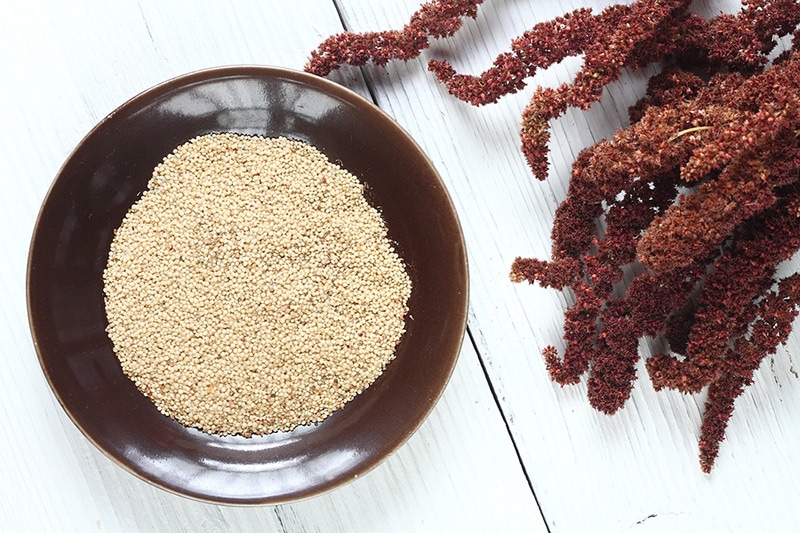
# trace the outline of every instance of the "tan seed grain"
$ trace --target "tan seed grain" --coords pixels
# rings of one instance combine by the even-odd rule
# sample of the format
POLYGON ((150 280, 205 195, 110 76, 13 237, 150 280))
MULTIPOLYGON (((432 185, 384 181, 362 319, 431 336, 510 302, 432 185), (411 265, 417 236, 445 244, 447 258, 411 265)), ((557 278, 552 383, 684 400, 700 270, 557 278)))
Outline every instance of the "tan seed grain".
POLYGON ((366 389, 386 368, 405 329, 404 319, 412 285, 403 263, 391 245, 381 215, 365 201, 359 180, 309 144, 282 138, 265 138, 231 134, 208 134, 179 146, 155 169, 147 189, 129 211, 114 236, 104 276, 108 333, 123 370, 163 414, 209 433, 253 435, 283 431, 321 421, 366 389))

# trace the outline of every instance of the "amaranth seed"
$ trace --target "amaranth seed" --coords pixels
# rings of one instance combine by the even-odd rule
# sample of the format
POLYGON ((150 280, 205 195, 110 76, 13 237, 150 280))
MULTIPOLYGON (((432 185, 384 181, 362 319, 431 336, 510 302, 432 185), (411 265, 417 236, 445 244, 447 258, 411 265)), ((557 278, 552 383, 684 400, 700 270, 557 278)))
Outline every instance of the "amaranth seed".
POLYGON ((386 227, 379 213, 366 202, 359 179, 332 163, 315 147, 299 141, 228 134, 208 134, 179 146, 156 168, 142 197, 132 206, 114 236, 104 274, 108 333, 124 372, 161 412, 186 425, 216 434, 265 434, 320 422, 368 387, 386 368, 405 329, 404 319, 412 285, 403 263, 388 240, 386 227))

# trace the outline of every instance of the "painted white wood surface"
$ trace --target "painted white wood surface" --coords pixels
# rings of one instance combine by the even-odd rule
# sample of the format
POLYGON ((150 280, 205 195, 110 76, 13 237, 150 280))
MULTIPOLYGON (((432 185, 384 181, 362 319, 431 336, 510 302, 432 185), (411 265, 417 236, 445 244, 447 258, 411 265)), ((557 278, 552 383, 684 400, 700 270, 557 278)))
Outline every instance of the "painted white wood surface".
MULTIPOLYGON (((249 63, 302 68, 310 49, 343 26, 332 0, 238 0, 234 2, 156 0, 64 3, 53 0, 0 1, 0 61, 6 77, 0 89, 0 177, 5 191, 0 198, 0 443, 3 469, 0 479, 0 530, 108 531, 543 531, 537 498, 550 531, 800 531, 800 513, 794 510, 800 491, 800 459, 792 452, 800 437, 800 385, 792 357, 800 359, 799 334, 757 373, 756 382, 739 400, 714 472, 708 477, 698 469, 696 446, 703 398, 653 391, 643 370, 628 406, 611 418, 593 411, 585 400, 585 385, 562 389, 550 382, 539 354, 545 344, 560 345, 562 313, 567 301, 558 292, 508 283, 508 268, 515 255, 548 257, 553 212, 565 194, 569 165, 579 150, 625 124, 625 108, 642 93, 644 76, 635 72, 608 89, 605 100, 586 112, 571 112, 554 124, 551 178, 543 184, 532 179, 518 150, 518 123, 533 86, 492 106, 475 108, 451 98, 424 68, 428 59, 447 57, 462 72, 479 73, 527 27, 579 6, 602 7, 610 0, 489 0, 454 38, 436 43, 418 60, 365 70, 380 105, 416 138, 442 173, 461 217, 469 252, 471 283, 470 329, 478 354, 467 340, 453 379, 433 414, 405 446, 370 474, 332 493, 291 505, 256 508, 221 507, 190 501, 158 490, 119 469, 83 438, 60 409, 41 375, 29 336, 24 299, 25 260, 36 213, 53 176, 69 152, 97 121, 131 96, 167 78, 204 67, 249 63), (525 470, 520 465, 504 419, 520 452, 525 470)), ((420 1, 339 0, 342 19, 353 30, 400 28, 420 1)), ((532 82, 552 85, 568 80, 581 63, 574 59, 540 74, 532 82)), ((332 78, 366 95, 359 69, 344 68, 332 78)), ((734 0, 708 0, 698 5, 707 14, 738 8, 734 0)))
MULTIPOLYGON (((475 352, 467 341, 448 390, 432 415, 404 447, 371 473, 332 493, 290 505, 250 508, 224 507, 195 502, 157 489, 122 470, 94 448, 69 421, 51 394, 39 368, 28 330, 24 289, 28 245, 35 218, 48 187, 66 156, 92 126, 124 101, 152 85, 188 71, 228 64, 266 64, 301 69, 310 50, 326 37, 343 29, 331 0, 206 2, 182 1, 84 1, 72 3, 32 0, 25 2, 0 1, 0 62, 5 72, 0 91, 0 176, 4 192, 0 197, 0 443, 0 531, 218 531, 333 532, 484 530, 492 529, 545 531, 545 526, 475 352)), ((360 72, 345 73, 337 80, 366 95, 360 72)))
MULTIPOLYGON (((611 1, 569 0, 546 2, 523 0, 487 0, 479 10, 479 15, 452 38, 437 42, 417 60, 366 70, 375 85, 379 104, 411 132, 439 167, 456 202, 466 234, 471 273, 471 312, 469 326, 507 419, 546 520, 552 531, 800 531, 800 515, 795 504, 800 498, 800 458, 794 451, 800 439, 800 382, 797 371, 800 354, 800 320, 786 347, 762 364, 751 387, 739 398, 713 474, 702 475, 697 458, 697 445, 704 395, 686 396, 676 392, 654 392, 642 363, 638 368, 640 378, 626 407, 611 417, 595 411, 587 404, 585 383, 564 389, 550 382, 539 351, 549 343, 562 348, 562 312, 567 302, 560 293, 535 286, 508 283, 508 270, 515 256, 548 258, 550 250, 549 230, 555 208, 565 195, 570 166, 579 150, 627 125, 627 107, 643 94, 647 71, 631 73, 607 89, 604 99, 586 112, 572 110, 553 124, 551 176, 544 184, 532 178, 519 151, 518 124, 535 84, 555 86, 573 78, 581 59, 570 60, 538 74, 524 91, 479 109, 451 98, 426 69, 428 59, 448 58, 459 72, 477 74, 489 67, 497 54, 508 50, 510 41, 534 24, 582 6, 599 10, 611 1)), ((389 2, 342 2, 345 23, 356 31, 400 27, 419 6, 415 0, 389 2)), ((697 1, 698 11, 707 16, 740 9, 740 3, 730 0, 697 1)), ((800 263, 797 257, 783 270, 796 271, 800 263)))

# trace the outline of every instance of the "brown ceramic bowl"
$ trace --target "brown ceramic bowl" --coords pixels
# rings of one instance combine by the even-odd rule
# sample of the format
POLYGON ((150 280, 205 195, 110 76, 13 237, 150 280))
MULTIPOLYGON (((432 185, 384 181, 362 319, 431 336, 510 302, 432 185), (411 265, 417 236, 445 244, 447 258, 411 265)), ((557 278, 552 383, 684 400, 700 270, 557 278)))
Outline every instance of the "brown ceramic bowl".
POLYGON ((465 331, 468 283, 464 240, 453 206, 438 173, 418 146, 390 117, 356 94, 332 82, 302 72, 266 67, 228 67, 192 73, 166 82, 140 94, 109 115, 84 138, 61 168, 42 206, 30 249, 27 287, 30 325, 41 365, 54 394, 73 421, 97 447, 130 472, 166 490, 200 500, 232 504, 274 504, 314 496, 366 473, 404 443, 429 414, 450 378, 465 331), (195 136, 218 131, 286 137, 308 141, 365 182, 369 200, 382 211, 392 240, 408 266, 413 285, 407 330, 389 367, 371 387, 320 424, 288 432, 250 438, 213 436, 184 426, 159 413, 122 372, 105 329, 102 276, 113 232, 147 183, 156 164, 177 146, 195 136))

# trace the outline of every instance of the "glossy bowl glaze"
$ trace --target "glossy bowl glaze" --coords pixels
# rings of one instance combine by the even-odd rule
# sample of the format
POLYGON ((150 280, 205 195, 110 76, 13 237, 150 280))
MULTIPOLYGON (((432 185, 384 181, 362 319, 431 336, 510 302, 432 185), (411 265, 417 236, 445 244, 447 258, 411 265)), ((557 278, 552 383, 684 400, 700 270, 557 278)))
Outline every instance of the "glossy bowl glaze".
POLYGON ((196 499, 226 504, 272 504, 318 495, 366 473, 404 443, 428 415, 447 384, 461 347, 466 322, 468 279, 464 240, 451 200, 432 164, 414 141, 386 114, 353 92, 327 80, 301 72, 268 67, 229 67, 196 72, 165 82, 133 98, 103 120, 80 143, 59 171, 41 209, 30 247, 27 286, 29 317, 33 338, 43 371, 56 397, 76 425, 102 451, 132 473, 164 489, 196 499), (122 372, 106 332, 102 277, 113 232, 133 202, 145 188, 155 166, 180 143, 212 131, 287 137, 310 142, 365 183, 367 199, 382 212, 391 238, 408 267, 413 286, 406 329, 393 362, 373 385, 322 423, 288 432, 250 438, 214 436, 186 427, 161 414, 122 372))

